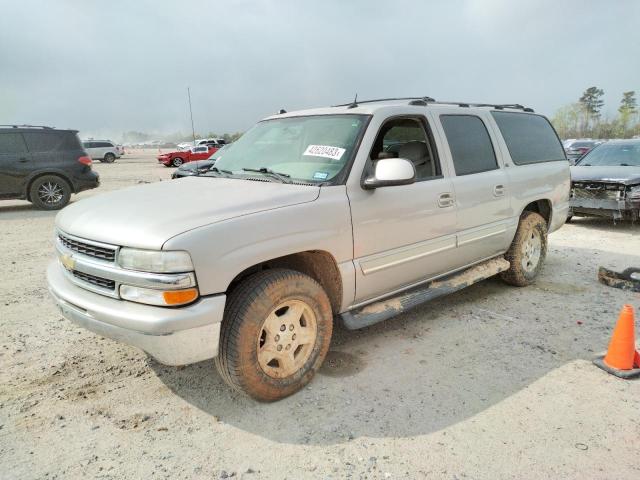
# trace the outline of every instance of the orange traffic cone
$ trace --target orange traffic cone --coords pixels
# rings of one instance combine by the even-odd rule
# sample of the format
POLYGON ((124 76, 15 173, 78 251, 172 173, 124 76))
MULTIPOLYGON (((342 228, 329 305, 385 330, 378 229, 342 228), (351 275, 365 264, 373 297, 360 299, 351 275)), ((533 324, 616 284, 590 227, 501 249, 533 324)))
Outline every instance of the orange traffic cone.
POLYGON ((624 305, 613 333, 606 356, 597 358, 594 362, 599 367, 612 374, 622 378, 631 378, 636 376, 640 376, 640 355, 635 347, 634 320, 634 310, 632 305, 624 305))

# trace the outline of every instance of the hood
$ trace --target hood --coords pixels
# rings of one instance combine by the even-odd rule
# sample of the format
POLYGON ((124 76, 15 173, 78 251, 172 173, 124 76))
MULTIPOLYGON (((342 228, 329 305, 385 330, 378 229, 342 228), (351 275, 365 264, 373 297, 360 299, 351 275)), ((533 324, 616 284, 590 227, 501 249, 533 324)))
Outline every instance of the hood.
POLYGON ((578 166, 571 166, 571 181, 588 181, 603 182, 620 183, 626 185, 631 185, 640 183, 640 167, 636 166, 578 166))
POLYGON ((116 245, 159 250, 167 240, 186 231, 207 225, 258 212, 314 201, 319 195, 320 187, 284 184, 266 181, 256 181, 193 176, 124 189, 94 196, 74 203, 63 209, 56 217, 56 225, 60 230, 79 237, 116 245))

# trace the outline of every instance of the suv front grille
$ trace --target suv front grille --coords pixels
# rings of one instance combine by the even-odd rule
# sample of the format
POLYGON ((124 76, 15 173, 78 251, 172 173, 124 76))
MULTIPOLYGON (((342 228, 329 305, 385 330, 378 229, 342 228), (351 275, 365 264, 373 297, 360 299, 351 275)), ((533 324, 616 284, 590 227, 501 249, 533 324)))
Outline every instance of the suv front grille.
POLYGON ((574 182, 572 192, 574 198, 589 199, 616 200, 623 200, 625 195, 625 186, 622 184, 595 182, 574 182))
POLYGON ((112 262, 115 261, 116 249, 112 248, 104 247, 72 239, 61 234, 59 234, 59 240, 65 247, 75 252, 95 258, 112 262))
POLYGON ((75 277, 83 281, 99 287, 104 288, 110 290, 115 290, 115 281, 92 275, 84 273, 79 271, 73 270, 72 273, 75 277))

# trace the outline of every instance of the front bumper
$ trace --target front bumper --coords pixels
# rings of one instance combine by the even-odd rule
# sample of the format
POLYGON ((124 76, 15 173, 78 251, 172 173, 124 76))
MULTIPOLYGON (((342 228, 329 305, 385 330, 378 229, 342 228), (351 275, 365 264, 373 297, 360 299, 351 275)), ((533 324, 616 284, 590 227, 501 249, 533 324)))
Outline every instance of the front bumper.
POLYGON ((627 200, 607 199, 585 198, 577 198, 573 197, 570 201, 570 206, 571 214, 578 214, 600 216, 608 217, 616 219, 627 219, 636 220, 639 218, 640 206, 640 200, 627 200))
POLYGON ((212 358, 217 357, 221 322, 223 317, 226 295, 203 297, 193 304, 183 307, 174 308, 158 307, 120 300, 93 293, 74 284, 67 278, 66 271, 57 259, 50 263, 46 274, 50 291, 63 316, 74 323, 98 334, 139 348, 145 351, 161 363, 168 365, 184 365, 212 358))

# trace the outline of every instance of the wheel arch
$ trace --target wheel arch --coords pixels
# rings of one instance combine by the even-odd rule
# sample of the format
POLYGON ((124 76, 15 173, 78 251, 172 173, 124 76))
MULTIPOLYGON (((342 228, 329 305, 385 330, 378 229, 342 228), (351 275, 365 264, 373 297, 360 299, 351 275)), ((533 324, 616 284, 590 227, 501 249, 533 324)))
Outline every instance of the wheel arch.
POLYGON ((30 195, 30 191, 33 184, 38 178, 49 175, 57 176, 65 180, 70 187, 72 193, 77 193, 76 188, 72 180, 66 173, 58 171, 51 171, 47 170, 34 173, 28 180, 25 184, 25 188, 23 194, 25 199, 31 201, 30 195))
POLYGON ((526 211, 534 212, 540 214, 546 222, 548 229, 551 225, 552 217, 553 210, 551 201, 547 199, 541 199, 530 202, 526 205, 520 215, 526 211))
POLYGON ((334 313, 339 312, 342 304, 343 294, 342 278, 336 261, 331 253, 321 250, 310 250, 287 255, 260 262, 245 269, 234 277, 227 289, 227 295, 240 284, 242 280, 255 273, 274 268, 283 268, 293 270, 308 275, 319 283, 327 293, 334 313))

